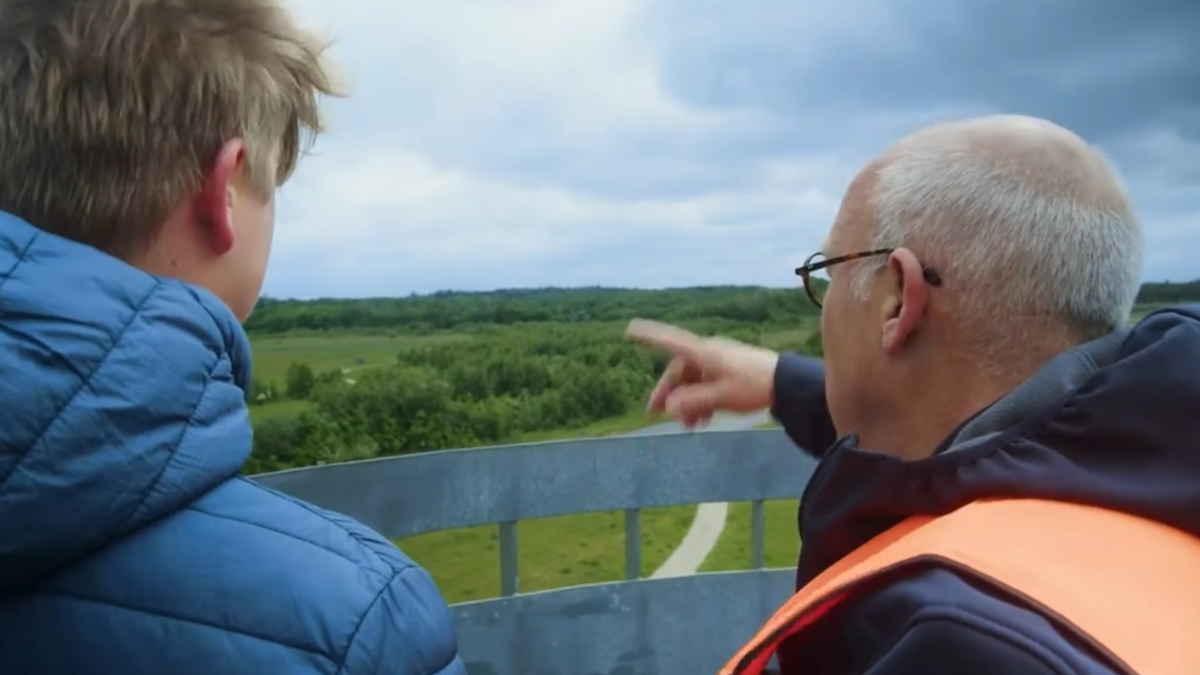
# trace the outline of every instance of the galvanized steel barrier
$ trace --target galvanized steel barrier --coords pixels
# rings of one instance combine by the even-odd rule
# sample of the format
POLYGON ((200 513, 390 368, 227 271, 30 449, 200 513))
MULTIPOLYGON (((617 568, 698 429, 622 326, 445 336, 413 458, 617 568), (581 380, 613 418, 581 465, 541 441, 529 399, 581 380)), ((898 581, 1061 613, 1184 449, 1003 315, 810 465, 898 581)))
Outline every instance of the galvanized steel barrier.
MULTIPOLYGON (((392 538, 451 528, 496 524, 499 530, 501 597, 453 605, 461 652, 471 675, 672 675, 713 673, 792 591, 793 569, 763 570, 763 500, 798 498, 816 466, 777 429, 602 438, 445 451, 286 471, 256 477, 261 483, 353 517, 392 538), (751 502, 752 510, 750 570, 661 579, 640 579, 640 509, 708 502, 751 502), (625 581, 520 594, 516 523, 521 520, 615 509, 625 512, 625 581)), ((496 574, 481 564, 480 574, 496 574)))

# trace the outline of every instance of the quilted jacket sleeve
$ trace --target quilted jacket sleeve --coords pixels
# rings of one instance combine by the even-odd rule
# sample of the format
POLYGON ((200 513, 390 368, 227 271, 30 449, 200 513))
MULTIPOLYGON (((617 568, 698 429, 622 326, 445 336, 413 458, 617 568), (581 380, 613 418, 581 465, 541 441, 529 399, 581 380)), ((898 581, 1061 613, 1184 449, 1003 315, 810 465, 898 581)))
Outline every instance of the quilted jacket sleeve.
POLYGON ((407 566, 395 573, 363 617, 339 671, 340 675, 465 675, 466 671, 457 653, 457 644, 449 611, 430 576, 420 567, 407 566))

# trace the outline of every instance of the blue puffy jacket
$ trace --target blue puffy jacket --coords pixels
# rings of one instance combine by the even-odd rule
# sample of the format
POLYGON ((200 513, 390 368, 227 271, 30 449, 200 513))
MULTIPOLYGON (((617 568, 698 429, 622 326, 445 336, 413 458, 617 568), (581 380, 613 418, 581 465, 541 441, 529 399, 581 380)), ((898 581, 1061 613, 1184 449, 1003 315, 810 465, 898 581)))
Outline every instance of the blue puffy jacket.
POLYGON ((242 394, 249 375, 249 347, 241 327, 218 299, 194 287, 145 274, 90 248, 48 234, 0 212, 0 673, 15 675, 107 673, 159 675, 318 674, 458 675, 464 673, 447 609, 430 577, 379 535, 356 522, 270 490, 235 475, 251 448, 251 430, 242 394))

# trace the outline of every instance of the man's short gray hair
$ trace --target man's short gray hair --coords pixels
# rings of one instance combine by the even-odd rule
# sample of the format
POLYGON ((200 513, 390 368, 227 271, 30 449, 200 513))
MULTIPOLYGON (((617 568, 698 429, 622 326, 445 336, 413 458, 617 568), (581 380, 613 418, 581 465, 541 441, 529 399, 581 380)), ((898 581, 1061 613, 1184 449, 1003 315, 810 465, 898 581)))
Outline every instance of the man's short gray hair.
MULTIPOLYGON (((872 201, 876 222, 871 248, 908 247, 946 279, 946 292, 955 294, 956 307, 967 314, 963 319, 981 321, 1034 317, 1057 319, 1086 339, 1126 326, 1140 286, 1143 258, 1143 235, 1117 177, 1103 156, 1063 129, 1059 135, 1060 148, 1038 146, 1036 138, 1022 147, 994 146, 962 134, 932 142, 902 143, 879 163, 872 201), (1062 133, 1079 142, 1075 147, 1061 147, 1062 133)), ((872 276, 886 263, 879 258, 862 263, 853 282, 856 296, 864 298, 872 276)))

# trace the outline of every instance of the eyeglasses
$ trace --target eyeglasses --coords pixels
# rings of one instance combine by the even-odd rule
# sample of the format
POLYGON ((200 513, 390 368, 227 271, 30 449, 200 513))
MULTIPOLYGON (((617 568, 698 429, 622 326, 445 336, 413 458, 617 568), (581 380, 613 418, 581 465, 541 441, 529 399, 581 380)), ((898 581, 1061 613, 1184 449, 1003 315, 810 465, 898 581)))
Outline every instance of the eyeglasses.
MULTIPOLYGON (((822 308, 822 300, 829 283, 828 275, 825 271, 830 267, 838 264, 869 257, 889 255, 896 249, 886 248, 853 253, 826 259, 822 252, 812 253, 803 265, 795 269, 796 276, 801 277, 806 293, 813 304, 818 308, 822 308)), ((942 279, 938 273, 930 267, 922 265, 924 281, 933 287, 942 285, 942 279)))

